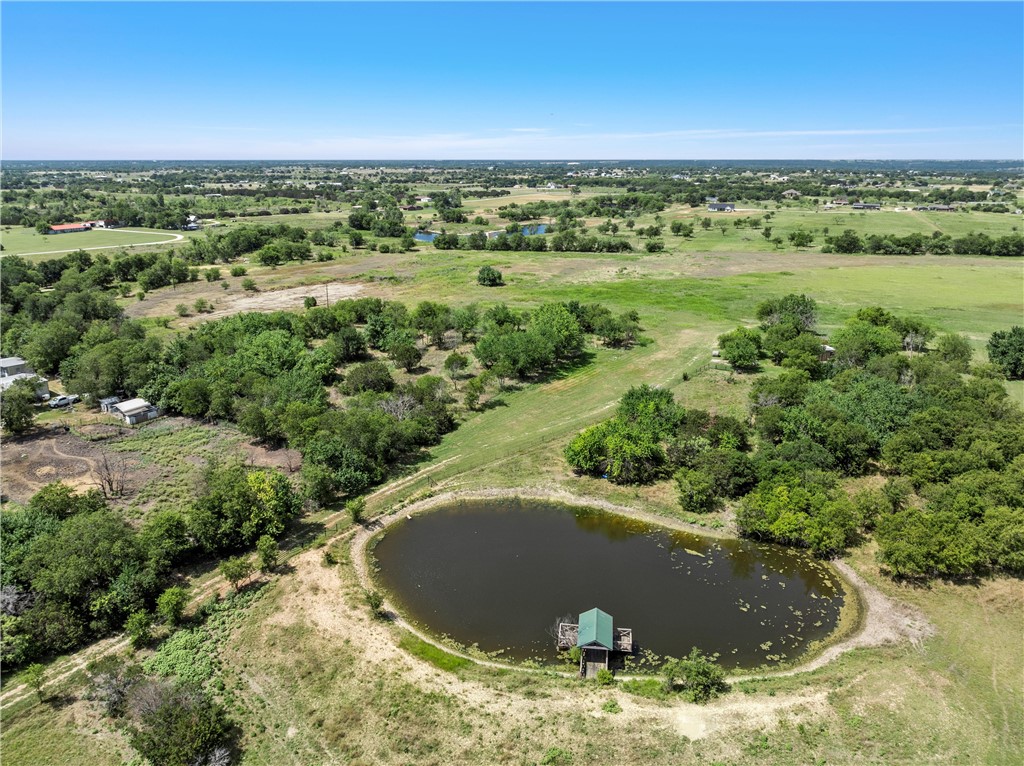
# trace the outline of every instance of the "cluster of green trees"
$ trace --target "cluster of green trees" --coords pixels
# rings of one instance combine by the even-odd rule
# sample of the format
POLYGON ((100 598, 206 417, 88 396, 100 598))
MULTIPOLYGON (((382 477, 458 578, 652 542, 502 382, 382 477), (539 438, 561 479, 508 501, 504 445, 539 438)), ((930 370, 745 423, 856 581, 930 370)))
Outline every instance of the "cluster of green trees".
MULTIPOLYGON (((727 499, 737 500, 736 523, 747 536, 810 548, 820 555, 833 555, 856 543, 865 532, 873 532, 879 544, 879 560, 895 575, 917 577, 977 575, 995 571, 1024 572, 1024 412, 1007 397, 998 363, 971 367, 972 348, 963 336, 942 335, 928 348, 936 333, 924 323, 874 307, 862 309, 831 337, 837 353, 827 364, 818 357, 822 342, 813 332, 816 304, 805 296, 791 295, 759 305, 760 330, 738 330, 721 338, 722 352, 767 354, 787 368, 781 374, 756 378, 750 395, 752 433, 746 423, 680 408, 669 392, 642 387, 626 392, 616 417, 582 432, 569 443, 564 454, 572 468, 619 483, 644 483, 673 475, 683 509, 694 513, 715 510, 727 499), (884 485, 850 494, 843 480, 868 474, 882 474, 884 485), (757 450, 748 451, 755 434, 757 450)), ((1024 341, 1024 329, 995 334, 996 346, 1012 336, 1024 341)))
POLYGON ((503 304, 493 307, 484 316, 484 329, 472 352, 490 376, 502 381, 509 378, 524 379, 544 373, 571 362, 583 353, 586 334, 594 334, 607 345, 628 347, 636 341, 640 329, 637 314, 629 313, 617 317, 607 308, 598 304, 582 305, 577 302, 543 304, 531 313, 518 313, 510 310, 503 304))
POLYGON ((502 252, 544 252, 549 250, 556 252, 629 252, 634 250, 627 240, 619 238, 604 238, 585 235, 573 229, 564 229, 549 236, 541 235, 527 235, 517 231, 512 233, 500 232, 493 237, 488 237, 485 232, 479 231, 463 236, 448 232, 442 232, 434 237, 433 246, 440 250, 464 249, 469 250, 484 250, 502 252))
POLYGON ((183 591, 173 585, 174 569, 210 553, 220 554, 251 549, 262 537, 272 540, 282 534, 287 523, 301 511, 301 498, 280 471, 214 463, 206 466, 194 501, 181 510, 164 510, 149 516, 138 531, 110 507, 96 489, 79 496, 63 483, 49 484, 33 496, 25 508, 5 507, 0 512, 0 613, 3 629, 0 639, 0 657, 5 664, 19 665, 40 657, 67 652, 92 639, 133 625, 146 636, 155 613, 172 625, 181 615, 183 591))
POLYGON ((867 253, 889 255, 915 255, 926 254, 945 255, 953 253, 967 255, 988 255, 1012 257, 1024 255, 1024 236, 1017 233, 994 238, 984 233, 971 232, 962 237, 954 238, 935 230, 930 237, 920 233, 913 233, 906 236, 873 234, 863 238, 851 229, 847 229, 841 234, 827 237, 821 252, 852 253, 867 253))
POLYGON ((686 483, 684 506, 691 510, 710 511, 717 501, 716 487, 730 497, 749 488, 749 430, 745 424, 727 416, 714 416, 702 410, 685 410, 677 404, 669 391, 642 385, 628 390, 621 400, 615 417, 583 431, 570 442, 564 453, 567 461, 576 472, 605 477, 614 483, 627 484, 647 483, 676 474, 678 482, 686 483))
MULTIPOLYGON (((824 340, 814 330, 817 309, 815 301, 805 296, 791 295, 767 301, 758 306, 757 315, 761 322, 760 328, 740 327, 719 337, 718 341, 722 356, 738 370, 757 370, 762 359, 767 358, 784 368, 803 371, 816 381, 832 371, 864 365, 871 357, 891 354, 901 350, 912 353, 920 352, 935 336, 935 332, 927 323, 915 317, 899 317, 877 307, 861 309, 829 338, 833 351, 826 350, 824 340)), ((972 355, 969 343, 961 336, 948 335, 939 340, 941 354, 954 357, 965 367, 972 355)))
POLYGON ((995 570, 1021 572, 1024 526, 1024 414, 1007 396, 999 376, 990 368, 976 368, 970 377, 964 377, 965 358, 936 351, 911 357, 898 353, 875 353, 860 366, 846 368, 827 380, 813 382, 801 371, 756 381, 752 395, 752 410, 764 450, 783 456, 793 475, 760 487, 742 503, 736 519, 747 534, 819 548, 821 534, 833 533, 851 543, 862 529, 875 529, 882 562, 897 575, 920 576, 980 574, 995 570), (884 488, 848 497, 840 490, 838 478, 878 472, 889 477, 884 488))
POLYGON ((243 256, 255 253, 263 253, 259 261, 271 265, 289 260, 309 258, 309 244, 306 230, 300 227, 277 224, 273 225, 245 225, 233 227, 224 231, 208 230, 203 237, 193 237, 181 251, 182 258, 189 264, 229 263, 243 256))
POLYGON ((566 215, 575 218, 612 217, 634 217, 641 214, 662 212, 667 206, 668 200, 658 194, 639 192, 630 192, 617 195, 601 195, 583 199, 547 201, 543 200, 523 204, 511 203, 498 209, 499 214, 508 221, 520 222, 545 218, 560 218, 566 215))

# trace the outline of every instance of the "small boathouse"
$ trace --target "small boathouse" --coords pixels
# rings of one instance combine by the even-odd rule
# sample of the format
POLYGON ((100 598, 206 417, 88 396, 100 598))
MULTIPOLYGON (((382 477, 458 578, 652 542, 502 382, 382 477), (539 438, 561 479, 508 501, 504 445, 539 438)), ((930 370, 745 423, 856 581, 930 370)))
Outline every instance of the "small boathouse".
POLYGON ((596 674, 598 669, 608 669, 610 655, 614 652, 633 653, 634 649, 632 630, 628 628, 615 628, 612 616, 602 610, 595 608, 579 615, 577 624, 559 622, 557 643, 559 650, 568 650, 575 646, 581 649, 580 666, 581 677, 589 677, 596 674))

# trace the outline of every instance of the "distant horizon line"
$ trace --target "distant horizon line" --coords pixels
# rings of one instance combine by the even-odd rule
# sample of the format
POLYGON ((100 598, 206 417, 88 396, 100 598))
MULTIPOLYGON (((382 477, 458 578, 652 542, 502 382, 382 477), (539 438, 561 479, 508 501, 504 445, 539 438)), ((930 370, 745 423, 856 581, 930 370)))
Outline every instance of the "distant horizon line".
POLYGON ((493 163, 528 162, 560 164, 572 163, 677 162, 806 162, 934 162, 938 163, 975 162, 1024 163, 1024 158, 939 158, 919 157, 897 158, 733 158, 603 158, 439 158, 382 158, 378 157, 358 158, 195 158, 160 158, 62 158, 0 159, 0 163, 97 162, 357 162, 361 163, 374 162, 396 163, 453 162, 493 163))

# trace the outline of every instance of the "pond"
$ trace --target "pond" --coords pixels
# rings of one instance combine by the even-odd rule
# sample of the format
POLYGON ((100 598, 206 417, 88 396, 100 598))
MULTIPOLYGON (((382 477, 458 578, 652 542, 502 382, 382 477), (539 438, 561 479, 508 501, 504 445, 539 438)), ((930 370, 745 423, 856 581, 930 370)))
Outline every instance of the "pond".
POLYGON ((601 511, 521 500, 482 500, 465 502, 403 520, 385 532, 373 551, 381 583, 403 615, 429 631, 516 660, 556 661, 557 653, 550 631, 557 618, 598 607, 613 616, 615 626, 631 628, 638 647, 661 655, 682 656, 695 646, 707 653, 717 652, 724 667, 752 667, 795 659, 814 641, 825 638, 836 627, 843 602, 843 589, 834 570, 801 551, 743 540, 716 539, 670 530, 601 511))
MULTIPOLYGON (((533 235, 544 234, 548 231, 549 225, 547 224, 528 224, 521 227, 521 232, 524 236, 533 235)), ((497 230, 493 231, 487 232, 487 237, 491 239, 495 238, 502 234, 509 234, 504 230, 497 230)))
MULTIPOLYGON (((523 235, 533 235, 546 233, 548 229, 548 224, 530 224, 522 227, 521 231, 523 235)), ((432 243, 440 232, 424 231, 416 231, 413 236, 414 240, 419 242, 432 243)), ((505 231, 491 231, 486 233, 488 238, 494 238, 505 231)))

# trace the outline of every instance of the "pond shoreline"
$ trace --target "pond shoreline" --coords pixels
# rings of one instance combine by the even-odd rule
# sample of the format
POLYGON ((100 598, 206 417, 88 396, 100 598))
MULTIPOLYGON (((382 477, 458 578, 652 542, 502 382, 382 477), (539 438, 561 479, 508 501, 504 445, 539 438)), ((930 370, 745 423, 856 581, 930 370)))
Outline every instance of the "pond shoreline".
MULTIPOLYGON (((790 675, 816 670, 847 651, 908 641, 916 646, 935 631, 915 610, 891 600, 868 583, 845 562, 833 560, 828 562, 833 568, 846 596, 840 620, 833 635, 808 649, 795 665, 784 664, 765 670, 755 668, 729 676, 729 682, 790 675)), ((720 539, 737 539, 719 530, 709 530, 678 520, 595 498, 576 495, 565 490, 523 487, 449 491, 421 499, 406 506, 399 506, 373 519, 353 536, 351 541, 352 563, 361 586, 370 591, 377 585, 369 564, 370 549, 390 526, 406 518, 463 501, 505 499, 530 499, 563 505, 596 509, 667 528, 720 539)), ((511 663, 488 660, 455 649, 411 624, 396 611, 391 611, 395 616, 393 623, 442 650, 485 666, 568 676, 575 675, 552 669, 530 668, 511 663)), ((619 675, 621 679, 651 677, 619 675)))

